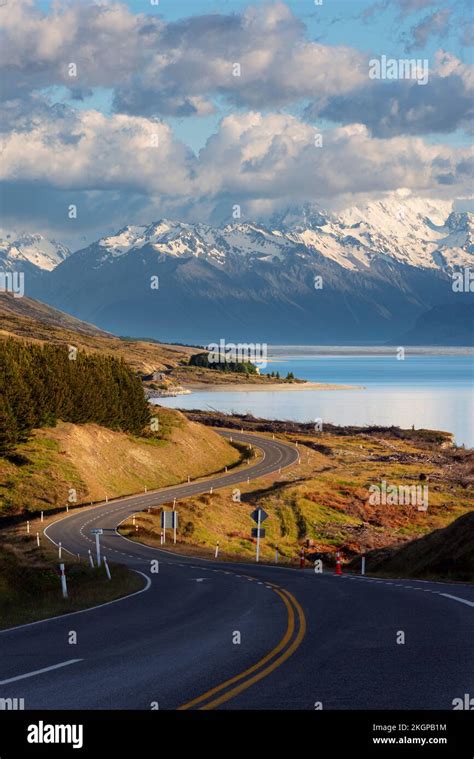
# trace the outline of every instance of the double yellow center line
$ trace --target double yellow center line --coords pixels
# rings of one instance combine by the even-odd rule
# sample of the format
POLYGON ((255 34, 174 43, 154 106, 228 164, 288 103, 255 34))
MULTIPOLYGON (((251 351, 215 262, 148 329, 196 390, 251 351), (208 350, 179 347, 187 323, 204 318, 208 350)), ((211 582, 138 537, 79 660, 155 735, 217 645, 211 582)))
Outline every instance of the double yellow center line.
POLYGON ((306 622, 304 613, 299 603, 290 592, 272 583, 265 582, 282 600, 286 608, 288 619, 286 632, 278 644, 263 658, 247 669, 181 706, 177 710, 185 710, 197 708, 201 710, 211 710, 228 701, 267 676, 285 662, 299 647, 305 635, 306 629, 306 622))

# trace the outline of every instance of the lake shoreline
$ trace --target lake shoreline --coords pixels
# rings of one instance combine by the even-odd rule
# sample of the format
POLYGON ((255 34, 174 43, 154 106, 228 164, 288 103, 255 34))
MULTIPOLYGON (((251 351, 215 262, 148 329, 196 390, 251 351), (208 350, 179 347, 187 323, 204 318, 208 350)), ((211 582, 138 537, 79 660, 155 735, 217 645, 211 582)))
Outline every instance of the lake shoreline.
POLYGON ((182 388, 190 391, 205 392, 268 392, 303 391, 314 390, 312 391, 364 390, 365 386, 348 385, 329 383, 322 383, 307 381, 309 382, 281 383, 276 382, 260 383, 229 383, 213 384, 194 382, 183 383, 182 388))

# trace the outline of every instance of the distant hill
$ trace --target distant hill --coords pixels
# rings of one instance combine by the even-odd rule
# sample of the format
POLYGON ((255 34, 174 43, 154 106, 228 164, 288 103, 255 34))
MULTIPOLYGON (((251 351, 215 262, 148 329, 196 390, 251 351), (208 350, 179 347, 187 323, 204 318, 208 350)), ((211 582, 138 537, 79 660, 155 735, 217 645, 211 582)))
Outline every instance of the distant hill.
POLYGON ((182 361, 187 362, 192 354, 196 353, 196 349, 182 346, 176 346, 143 340, 129 339, 122 339, 104 331, 93 325, 75 318, 29 297, 15 298, 11 293, 0 293, 0 336, 10 336, 43 342, 50 341, 59 344, 72 345, 90 352, 104 352, 125 359, 135 370, 145 373, 161 370, 172 369, 182 361))
POLYGON ((459 303, 447 303, 435 306, 418 317, 413 327, 390 344, 411 345, 473 346, 474 346, 474 303, 464 301, 459 303))
POLYGON ((388 549, 372 551, 367 555, 367 572, 394 576, 427 578, 434 577, 442 577, 443 579, 474 580, 474 510, 458 518, 448 526, 434 531, 423 537, 416 539, 397 549, 388 549))
POLYGON ((59 310, 31 298, 27 297, 18 298, 7 292, 0 294, 0 331, 13 332, 18 335, 23 334, 30 339, 38 336, 31 332, 32 322, 41 324, 45 329, 54 331, 59 329, 70 330, 80 334, 95 336, 111 337, 111 335, 100 328, 71 316, 59 310))

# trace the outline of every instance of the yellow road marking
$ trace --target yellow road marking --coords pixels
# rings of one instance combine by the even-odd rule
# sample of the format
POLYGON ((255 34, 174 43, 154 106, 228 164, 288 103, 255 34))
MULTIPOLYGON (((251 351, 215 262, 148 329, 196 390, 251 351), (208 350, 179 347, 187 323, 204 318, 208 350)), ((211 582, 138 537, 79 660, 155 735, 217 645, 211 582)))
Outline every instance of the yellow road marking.
POLYGON ((186 710, 203 703, 215 694, 244 679, 248 678, 234 688, 208 703, 198 708, 202 710, 210 710, 238 695, 241 692, 268 675, 278 667, 294 653, 303 640, 306 630, 306 622, 304 613, 300 605, 291 593, 275 586, 274 590, 284 602, 288 616, 288 624, 285 634, 277 646, 272 649, 268 654, 256 663, 241 673, 229 679, 178 708, 180 710, 186 710), (299 629, 296 637, 292 644, 273 662, 265 666, 272 659, 283 650, 291 639, 295 629, 295 616, 293 607, 288 599, 292 602, 298 613, 299 623, 299 629), (247 677, 256 671, 252 678, 247 677))

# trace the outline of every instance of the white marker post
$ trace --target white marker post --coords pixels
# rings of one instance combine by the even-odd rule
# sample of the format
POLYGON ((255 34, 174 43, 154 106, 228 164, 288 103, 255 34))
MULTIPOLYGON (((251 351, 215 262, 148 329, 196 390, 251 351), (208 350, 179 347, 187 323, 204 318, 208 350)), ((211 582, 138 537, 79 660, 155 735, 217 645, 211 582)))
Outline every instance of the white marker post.
POLYGON ((108 580, 111 580, 111 574, 108 565, 106 556, 104 555, 103 559, 106 572, 108 580))
POLYGON ((361 558, 361 575, 365 575, 365 556, 364 554, 361 558))
POLYGON ((41 511, 40 521, 43 522, 44 522, 44 513, 45 512, 41 511))
POLYGON ((39 532, 36 533, 37 547, 40 547, 40 539, 39 532))
POLYGON ((67 582, 65 572, 65 567, 64 563, 62 563, 58 566, 60 567, 62 592, 63 598, 67 598, 68 597, 67 586, 67 582))
POLYGON ((135 513, 132 517, 132 523, 134 527, 136 523, 136 518, 135 513))
POLYGON ((218 557, 219 549, 219 542, 217 542, 215 552, 215 559, 219 558, 218 557))
POLYGON ((94 568, 94 563, 91 550, 89 548, 88 551, 89 561, 91 568, 94 568))
POLYGON ((177 532, 177 513, 173 514, 173 540, 174 544, 176 544, 177 532))
POLYGON ((66 510, 67 514, 69 510, 69 506, 67 503, 66 505, 66 510))
POLYGON ((62 557, 62 544, 60 541, 58 544, 58 558, 61 559, 62 557))
POLYGON ((100 542, 100 535, 103 534, 103 530, 99 528, 96 528, 91 531, 95 536, 96 544, 97 566, 100 567, 101 565, 100 542))
POLYGON ((164 541, 163 536, 163 529, 160 534, 160 543, 162 546, 164 541))
POLYGON ((30 534, 30 522, 28 521, 27 520, 26 527, 27 534, 30 534))
POLYGON ((260 552, 260 538, 261 516, 261 511, 262 510, 258 509, 258 513, 257 532, 256 555, 256 562, 259 562, 260 552))

